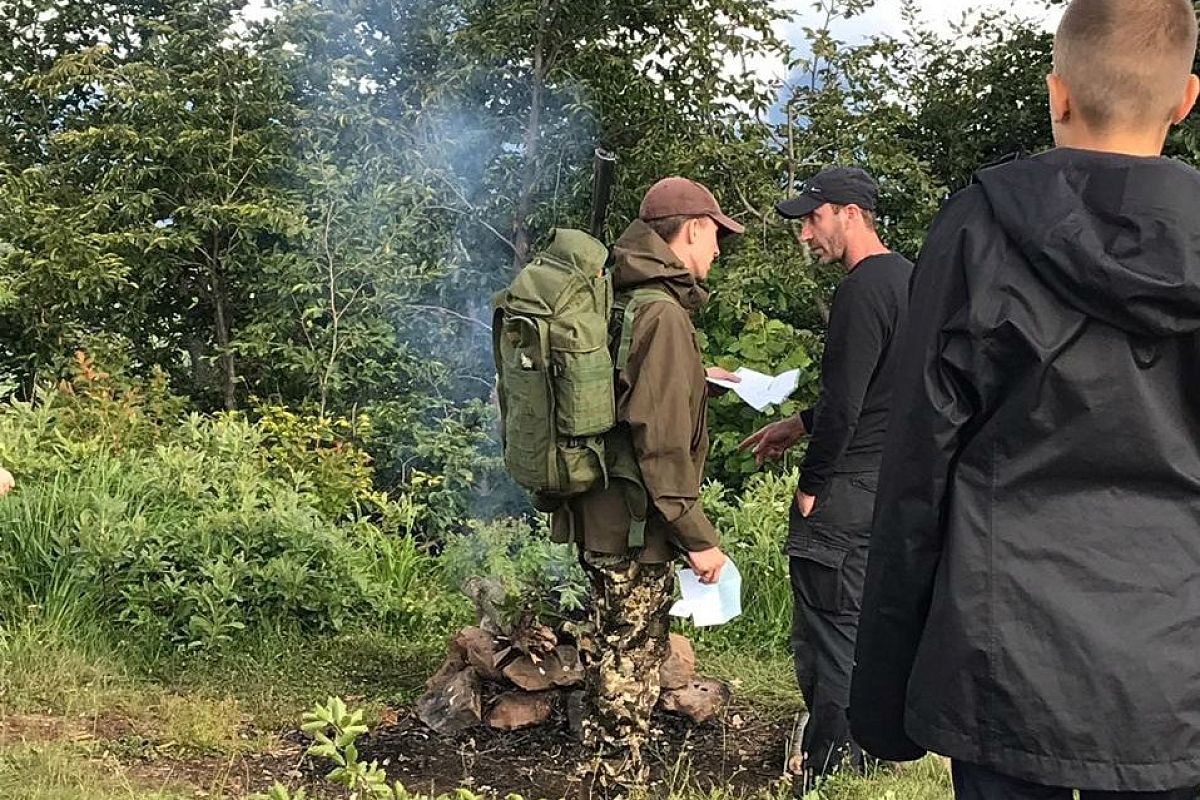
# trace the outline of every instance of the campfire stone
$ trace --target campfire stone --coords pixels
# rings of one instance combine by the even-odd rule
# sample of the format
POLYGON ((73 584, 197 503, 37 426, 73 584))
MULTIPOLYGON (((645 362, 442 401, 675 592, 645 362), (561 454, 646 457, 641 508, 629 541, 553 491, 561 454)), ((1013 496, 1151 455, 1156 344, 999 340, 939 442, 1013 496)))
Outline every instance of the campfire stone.
POLYGON ((548 675, 556 687, 570 687, 584 683, 585 673, 577 648, 569 645, 558 645, 553 656, 547 660, 546 669, 548 675))
POLYGON ((585 674, 578 652, 573 646, 561 645, 547 656, 536 662, 528 655, 522 655, 505 667, 503 675, 520 688, 532 692, 548 690, 553 687, 570 687, 584 683, 585 674))
POLYGON ((696 658, 693 647, 687 638, 678 634, 672 633, 669 637, 669 655, 662 665, 660 671, 661 689, 666 690, 680 689, 689 685, 695 675, 696 658))
POLYGON ((496 664, 496 655, 497 651, 494 636, 479 627, 469 627, 463 629, 454 639, 453 644, 465 652, 466 659, 476 670, 482 679, 492 681, 498 681, 502 679, 502 675, 496 664))
POLYGON ((473 668, 466 667, 451 677, 442 687, 428 692, 418 700, 416 707, 418 718, 433 730, 444 735, 455 734, 481 722, 481 697, 479 676, 473 668))
POLYGON ((683 688, 663 692, 660 698, 660 703, 663 710, 689 717, 693 722, 702 723, 713 719, 719 715, 729 700, 729 691, 723 683, 709 679, 695 679, 683 688))
POLYGON ((505 667, 503 671, 504 676, 517 686, 525 691, 534 692, 544 691, 552 688, 554 684, 547 667, 551 659, 544 659, 536 665, 528 655, 522 655, 505 667))
POLYGON ((537 655, 543 657, 553 653, 558 642, 557 635, 550 627, 532 620, 526 620, 514 630, 511 638, 514 647, 523 652, 537 655))
POLYGON ((456 642, 451 642, 447 657, 441 666, 426 682, 426 692, 433 692, 442 688, 454 677, 467 666, 466 655, 462 648, 458 646, 456 642))
POLYGON ((552 691, 530 693, 524 692, 510 692, 501 696, 487 717, 487 724, 495 729, 512 730, 534 726, 546 721, 551 715, 557 693, 552 691))

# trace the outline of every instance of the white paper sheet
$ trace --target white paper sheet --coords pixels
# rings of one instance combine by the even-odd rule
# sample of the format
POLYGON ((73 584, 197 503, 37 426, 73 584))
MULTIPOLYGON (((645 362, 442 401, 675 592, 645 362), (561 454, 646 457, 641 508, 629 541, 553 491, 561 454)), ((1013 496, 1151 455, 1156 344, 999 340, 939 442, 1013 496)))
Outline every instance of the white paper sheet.
POLYGON ((723 566, 716 584, 702 584, 694 571, 689 568, 681 568, 677 572, 682 597, 674 603, 669 613, 675 616, 691 619, 693 624, 699 627, 723 624, 741 614, 741 576, 731 558, 723 566))
POLYGON ((800 373, 799 369, 790 370, 776 376, 772 376, 742 367, 733 373, 742 379, 738 382, 709 378, 709 382, 732 390, 744 401, 758 411, 763 411, 767 406, 780 404, 796 390, 800 373))

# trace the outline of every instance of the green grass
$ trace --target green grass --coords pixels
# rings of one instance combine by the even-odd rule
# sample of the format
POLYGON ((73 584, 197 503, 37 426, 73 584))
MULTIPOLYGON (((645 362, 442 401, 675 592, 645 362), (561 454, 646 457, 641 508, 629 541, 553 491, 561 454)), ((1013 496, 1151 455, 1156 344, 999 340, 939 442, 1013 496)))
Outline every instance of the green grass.
MULTIPOLYGON (((330 695, 344 698, 373 724, 384 708, 411 705, 445 653, 445 639, 464 622, 470 604, 445 588, 441 563, 407 542, 359 525, 316 524, 304 499, 216 461, 200 472, 195 466, 218 456, 233 465, 239 446, 217 444, 193 452, 184 447, 123 462, 84 451, 78 463, 39 482, 28 481, 0 510, 0 701, 0 800, 171 800, 199 796, 234 800, 219 770, 279 746, 279 733, 295 729, 303 712, 330 695), (164 777, 172 766, 207 764, 208 773, 164 777), (312 615, 336 615, 339 625, 315 625, 312 615), (192 632, 191 618, 204 614, 208 627, 192 632)), ((737 498, 713 499, 713 513, 744 576, 744 615, 731 625, 700 631, 682 625, 697 645, 700 671, 733 685, 736 712, 787 719, 804 707, 795 685, 786 641, 791 599, 780 541, 792 480, 765 476, 737 498)), ((896 772, 835 777, 808 800, 942 800, 950 795, 944 768, 934 759, 896 772)), ((733 800, 727 792, 698 792, 682 764, 670 789, 678 800, 733 800)), ((753 797, 765 800, 789 797, 786 786, 753 797)))
MULTIPOLYGON (((86 752, 70 744, 55 742, 0 747, 0 800, 183 800, 196 798, 194 790, 188 792, 148 786, 130 774, 129 770, 113 757, 101 759, 90 758, 86 752)), ((209 794, 211 800, 225 800, 221 794, 209 794)))
MULTIPOLYGON (((416 647, 381 634, 364 633, 313 640, 270 636, 218 656, 177 657, 161 662, 149 673, 136 650, 126 654, 133 663, 124 663, 102 636, 72 627, 57 632, 35 614, 0 636, 0 726, 23 715, 43 715, 62 724, 54 736, 9 737, 0 747, 0 800, 178 800, 207 791, 206 797, 233 800, 216 775, 189 780, 149 777, 135 766, 146 761, 205 759, 217 763, 271 748, 279 731, 291 729, 314 700, 333 694, 349 698, 352 706, 367 708, 370 722, 384 706, 410 702, 435 666, 443 644, 435 641, 416 647), (116 739, 104 739, 122 730, 129 732, 116 739)), ((749 658, 727 649, 700 649, 699 664, 703 672, 732 682, 741 709, 774 716, 793 713, 802 707, 793 685, 790 660, 784 656, 749 658)), ((929 759, 896 772, 882 771, 869 777, 837 776, 807 800, 944 800, 950 796, 945 769, 938 760, 929 759)), ((678 800, 735 800, 728 792, 700 792, 690 785, 686 767, 681 765, 670 794, 678 800)), ((781 800, 789 795, 785 788, 755 795, 750 800, 781 800)))
POLYGON ((798 712, 805 707, 796 684, 791 656, 780 653, 749 656, 731 649, 700 646, 697 650, 697 669, 701 674, 728 682, 732 690, 734 704, 745 703, 773 716, 782 716, 798 712))
MULTIPOLYGON (((109 634, 88 620, 87 605, 55 609, 29 608, 0 633, 0 722, 18 715, 45 715, 70 722, 54 737, 10 740, 0 746, 0 799, 179 800, 206 791, 205 797, 236 800, 215 776, 189 779, 189 785, 147 776, 134 767, 147 759, 230 759, 271 748, 279 732, 294 729, 302 712, 330 694, 347 698, 352 706, 365 708, 370 723, 384 707, 411 704, 445 651, 439 636, 413 643, 379 631, 306 638, 282 631, 267 631, 212 653, 165 652, 114 645, 109 634), (114 720, 120 721, 129 733, 111 741, 114 720), (70 730, 89 733, 84 744, 71 740, 70 730)), ((794 686, 790 657, 778 652, 748 654, 725 642, 701 640, 697 645, 700 672, 728 681, 734 689, 735 711, 779 717, 795 714, 804 706, 794 686)), ((928 759, 897 771, 883 770, 867 777, 838 775, 805 800, 945 800, 951 796, 947 773, 940 760, 928 759)), ((736 800, 727 791, 703 792, 690 785, 686 766, 681 766, 669 795, 677 800, 736 800)), ((746 800, 781 800, 790 796, 786 785, 746 800)))
POLYGON ((0 627, 0 714, 27 713, 54 713, 66 716, 87 715, 103 708, 121 707, 144 691, 143 684, 120 658, 103 635, 76 614, 44 614, 38 609, 29 609, 18 619, 9 621, 0 627))
MULTIPOLYGON (((867 775, 835 775, 805 795, 804 800, 951 800, 952 790, 947 769, 941 760, 935 757, 928 757, 915 763, 876 770, 867 775)), ((737 796, 726 791, 716 790, 706 793, 684 788, 671 794, 672 800, 736 800, 737 796)), ((792 797, 790 786, 784 784, 774 791, 756 794, 742 800, 786 800, 792 797)))
POLYGON ((370 709, 409 704, 417 697, 445 651, 443 641, 411 643, 386 633, 366 631, 306 639, 292 633, 256 635, 216 653, 174 653, 155 662, 146 660, 142 651, 117 648, 99 629, 73 625, 61 628, 33 614, 9 628, 0 629, 0 717, 16 714, 50 714, 68 717, 118 716, 138 722, 193 752, 231 752, 240 749, 221 746, 213 728, 236 728, 245 723, 267 733, 293 729, 315 699, 338 694, 370 709))
POLYGON ((345 697, 369 709, 410 704, 424 689, 424 682, 436 669, 445 652, 445 642, 437 641, 412 643, 382 632, 358 632, 306 640, 292 635, 267 636, 244 648, 230 648, 218 656, 176 657, 156 667, 155 678, 184 693, 207 694, 232 691, 257 725, 269 731, 295 728, 302 713, 316 700, 333 695, 345 697))
MULTIPOLYGON (((184 787, 181 782, 148 779, 136 775, 126 766, 113 758, 91 758, 86 752, 67 744, 54 743, 0 748, 0 800, 181 800, 200 796, 214 800, 234 800, 241 795, 224 791, 218 781, 205 786, 184 787)), ((866 777, 840 776, 807 795, 805 800, 950 800, 951 791, 946 768, 936 759, 927 759, 893 774, 882 773, 866 777)), ((718 789, 704 793, 680 784, 669 795, 670 800, 786 800, 792 796, 785 785, 774 791, 745 796, 718 789)), ((412 794, 410 800, 433 800, 427 795, 412 794)), ((440 796, 462 800, 473 795, 440 796)), ((310 791, 309 798, 317 797, 310 791)))
POLYGON ((920 761, 895 767, 885 767, 864 776, 848 775, 837 775, 809 795, 804 800, 949 800, 952 796, 952 788, 949 771, 945 761, 937 756, 928 756, 920 761))

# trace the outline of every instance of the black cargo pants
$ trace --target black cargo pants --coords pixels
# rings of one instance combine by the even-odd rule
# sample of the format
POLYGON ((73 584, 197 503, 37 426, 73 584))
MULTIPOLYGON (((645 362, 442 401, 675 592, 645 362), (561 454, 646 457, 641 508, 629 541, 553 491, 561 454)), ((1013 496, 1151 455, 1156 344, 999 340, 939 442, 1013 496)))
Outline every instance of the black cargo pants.
POLYGON ((787 549, 793 598, 793 620, 791 640, 797 681, 810 715, 802 740, 806 778, 820 776, 840 767, 862 770, 864 754, 851 737, 847 713, 856 637, 865 578, 867 554, 878 473, 861 473, 835 473, 822 490, 809 517, 802 517, 795 499, 791 508, 787 549))

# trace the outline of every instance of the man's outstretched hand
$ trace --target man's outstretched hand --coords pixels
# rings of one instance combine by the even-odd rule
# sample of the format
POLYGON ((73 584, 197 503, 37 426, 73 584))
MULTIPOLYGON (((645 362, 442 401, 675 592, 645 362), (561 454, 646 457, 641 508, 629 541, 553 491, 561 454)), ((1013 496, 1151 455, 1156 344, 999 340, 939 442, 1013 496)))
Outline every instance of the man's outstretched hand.
POLYGON ((799 415, 795 416, 769 424, 745 439, 739 445, 739 449, 751 449, 757 465, 761 467, 764 461, 776 459, 808 433, 799 415))

